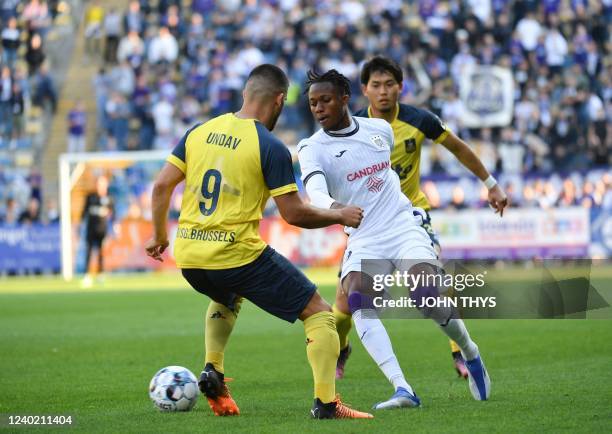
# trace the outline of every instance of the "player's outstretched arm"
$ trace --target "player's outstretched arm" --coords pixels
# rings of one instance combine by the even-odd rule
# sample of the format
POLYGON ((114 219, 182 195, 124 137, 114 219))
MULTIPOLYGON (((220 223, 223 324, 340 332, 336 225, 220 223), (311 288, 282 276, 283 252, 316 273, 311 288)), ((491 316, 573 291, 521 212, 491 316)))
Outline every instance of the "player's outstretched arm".
POLYGON ((277 206, 283 219, 292 225, 310 229, 328 226, 335 224, 341 224, 345 226, 358 227, 363 217, 363 209, 352 206, 347 206, 340 208, 328 209, 318 208, 305 203, 296 191, 274 197, 277 206))
POLYGON ((488 189, 488 199, 490 204, 502 217, 504 209, 508 204, 508 200, 507 196, 501 187, 497 183, 485 167, 479 158, 469 146, 469 145, 462 140, 453 133, 449 132, 448 136, 440 143, 453 153, 458 160, 477 177, 484 182, 488 189))
POLYGON ((161 256, 169 244, 167 230, 167 219, 170 200, 175 187, 185 178, 184 173, 174 165, 169 163, 165 163, 154 184, 152 195, 152 213, 154 229, 153 237, 145 245, 146 252, 149 256, 159 261, 164 262, 161 256))

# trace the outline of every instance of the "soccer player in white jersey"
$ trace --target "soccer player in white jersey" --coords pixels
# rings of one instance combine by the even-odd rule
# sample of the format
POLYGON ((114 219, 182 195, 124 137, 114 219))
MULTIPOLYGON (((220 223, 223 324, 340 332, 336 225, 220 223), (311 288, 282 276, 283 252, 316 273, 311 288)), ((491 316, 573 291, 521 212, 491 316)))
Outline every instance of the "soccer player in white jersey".
MULTIPOLYGON (((395 269, 412 273, 438 274, 440 269, 434 266, 437 256, 429 237, 422 227, 409 199, 402 193, 398 176, 390 165, 390 153, 393 147, 394 135, 391 126, 382 119, 352 117, 349 112, 350 81, 333 69, 321 75, 310 70, 306 84, 311 113, 323 128, 298 144, 298 155, 302 171, 302 180, 313 205, 325 208, 341 207, 348 202, 364 209, 364 217, 359 229, 344 228, 349 236, 341 270, 341 284, 348 297, 348 302, 357 333, 367 351, 396 390, 391 398, 375 405, 375 409, 418 407, 421 402, 405 378, 394 352, 387 332, 374 310, 372 277, 361 271, 362 260, 376 260, 389 274, 395 269)), ((475 400, 486 400, 490 393, 490 379, 481 359, 478 347, 471 339, 462 320, 449 308, 440 307, 420 310, 424 315, 434 320, 447 336, 457 342, 465 359, 469 374, 469 388, 475 400)), ((409 294, 419 304, 418 298, 427 295, 440 296, 436 287, 421 287, 409 294)))

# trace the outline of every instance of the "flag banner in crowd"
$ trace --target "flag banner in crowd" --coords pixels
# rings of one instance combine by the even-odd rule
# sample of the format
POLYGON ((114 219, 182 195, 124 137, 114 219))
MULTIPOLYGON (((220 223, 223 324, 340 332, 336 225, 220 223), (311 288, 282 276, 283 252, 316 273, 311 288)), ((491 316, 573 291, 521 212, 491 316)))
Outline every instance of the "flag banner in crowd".
POLYGON ((493 66, 470 65, 465 67, 460 79, 460 97, 463 103, 464 110, 462 114, 462 122, 465 127, 470 128, 501 127, 510 125, 513 117, 514 83, 511 69, 493 66))

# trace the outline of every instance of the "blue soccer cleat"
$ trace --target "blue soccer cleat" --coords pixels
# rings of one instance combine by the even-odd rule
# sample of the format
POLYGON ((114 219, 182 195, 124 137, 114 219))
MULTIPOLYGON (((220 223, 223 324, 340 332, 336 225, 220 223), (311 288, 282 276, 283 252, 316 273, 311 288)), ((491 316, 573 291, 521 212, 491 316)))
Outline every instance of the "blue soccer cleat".
POLYGON ((489 399, 491 388, 491 382, 487 371, 479 355, 475 359, 465 362, 465 365, 468 371, 469 378, 468 378, 470 390, 474 399, 483 401, 489 399))
POLYGON ((378 410, 392 409, 403 408, 412 408, 419 407, 421 403, 419 398, 402 387, 399 387, 390 399, 386 401, 380 402, 374 405, 373 409, 378 410))

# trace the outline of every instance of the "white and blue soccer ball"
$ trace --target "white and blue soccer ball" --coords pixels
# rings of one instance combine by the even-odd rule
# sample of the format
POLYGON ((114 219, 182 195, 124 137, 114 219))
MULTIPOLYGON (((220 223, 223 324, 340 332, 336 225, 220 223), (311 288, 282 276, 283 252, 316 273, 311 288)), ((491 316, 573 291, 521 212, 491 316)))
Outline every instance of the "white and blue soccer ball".
POLYGON ((149 395, 156 408, 163 412, 184 411, 188 411, 193 408, 197 400, 199 393, 197 379, 191 371, 181 366, 169 366, 159 370, 153 377, 149 386, 149 395))

